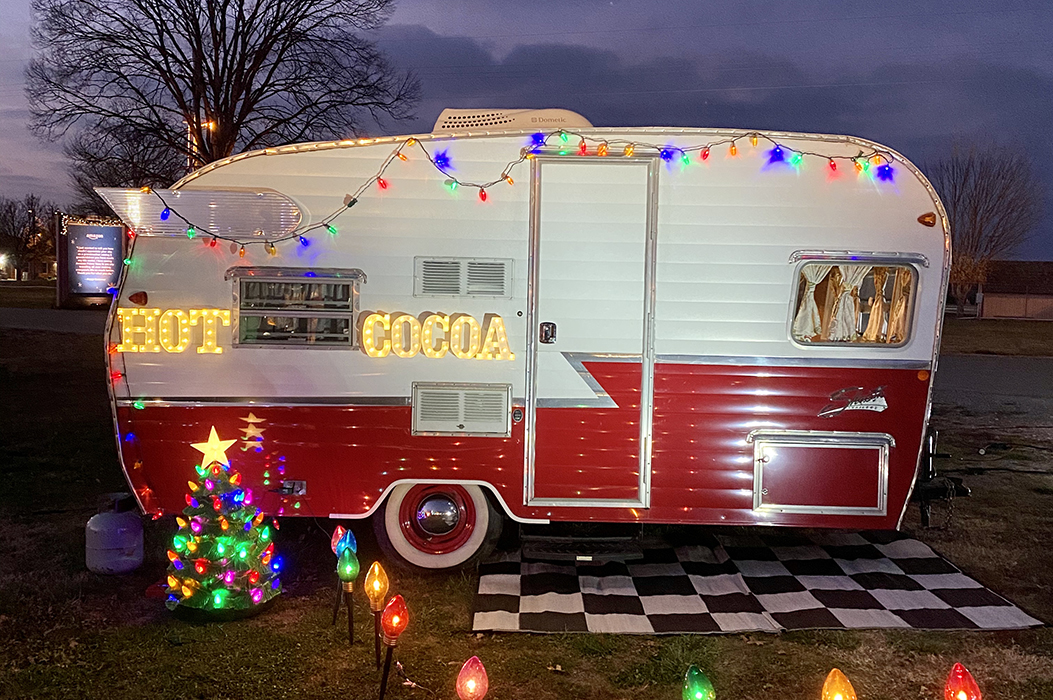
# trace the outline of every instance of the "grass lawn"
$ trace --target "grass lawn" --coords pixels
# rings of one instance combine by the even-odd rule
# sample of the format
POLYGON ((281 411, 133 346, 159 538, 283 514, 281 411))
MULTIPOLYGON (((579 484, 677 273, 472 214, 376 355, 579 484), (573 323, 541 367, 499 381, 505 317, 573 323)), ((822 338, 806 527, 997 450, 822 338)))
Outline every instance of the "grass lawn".
MULTIPOLYGON (((286 591, 272 609, 248 621, 193 626, 173 619, 159 600, 146 598, 143 591, 164 576, 164 546, 174 527, 170 517, 146 524, 146 564, 136 573, 116 578, 85 571, 83 531, 98 494, 125 488, 117 466, 105 393, 101 344, 92 337, 22 331, 0 334, 0 477, 6 487, 0 492, 0 698, 241 698, 263 700, 286 698, 375 698, 376 686, 365 601, 357 601, 358 642, 348 647, 345 624, 330 625, 335 565, 328 546, 329 521, 286 520, 278 534, 278 548, 287 560, 286 591)), ((861 700, 940 699, 946 673, 959 660, 977 675, 986 699, 1053 698, 1053 628, 1018 632, 816 631, 775 635, 663 636, 473 634, 469 630, 475 575, 466 573, 426 577, 393 576, 393 590, 406 596, 412 619, 395 655, 421 689, 391 683, 388 696, 394 700, 454 698, 453 681, 462 662, 475 653, 489 668, 492 699, 679 699, 682 674, 690 662, 698 664, 713 678, 719 697, 728 700, 817 700, 824 675, 836 665, 851 678, 861 700)), ((1053 493, 1048 434, 1014 438, 1027 445, 993 457, 977 457, 977 448, 1004 434, 989 417, 941 415, 953 469, 983 470, 967 479, 976 495, 933 510, 933 529, 919 529, 914 508, 905 526, 974 576, 1042 619, 1053 620, 1053 597, 1049 574, 1053 567, 1053 493)), ((368 527, 356 525, 364 569, 377 554, 368 527)))
POLYGON ((4 281, 0 281, 0 307, 39 308, 53 308, 56 300, 56 290, 54 282, 39 281, 27 282, 4 281))
POLYGON ((944 334, 941 346, 941 354, 970 354, 974 353, 1004 355, 1053 356, 1053 321, 956 319, 948 317, 944 323, 944 334))

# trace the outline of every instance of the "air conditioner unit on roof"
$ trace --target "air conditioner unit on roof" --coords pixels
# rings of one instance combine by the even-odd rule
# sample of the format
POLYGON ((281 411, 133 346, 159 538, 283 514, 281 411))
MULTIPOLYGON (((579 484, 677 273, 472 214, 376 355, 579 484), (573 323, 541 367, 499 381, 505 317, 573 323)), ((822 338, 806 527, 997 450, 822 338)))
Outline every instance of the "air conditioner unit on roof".
POLYGON ((593 127, 591 123, 582 116, 572 111, 561 109, 521 109, 517 110, 499 109, 445 109, 439 116, 433 128, 433 134, 458 130, 485 128, 489 130, 550 129, 564 128, 569 129, 593 127))

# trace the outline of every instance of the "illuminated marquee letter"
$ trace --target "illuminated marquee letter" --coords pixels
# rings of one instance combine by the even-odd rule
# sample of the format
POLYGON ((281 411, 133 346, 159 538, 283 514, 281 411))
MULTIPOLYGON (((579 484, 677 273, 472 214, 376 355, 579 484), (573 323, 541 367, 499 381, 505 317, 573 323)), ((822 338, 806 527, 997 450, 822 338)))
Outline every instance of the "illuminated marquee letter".
POLYGON ((121 341, 116 348, 117 352, 160 352, 161 348, 157 341, 158 320, 161 313, 160 308, 117 308, 121 329, 121 341), (142 344, 135 344, 135 336, 140 334, 144 337, 142 344), (135 323, 136 317, 141 317, 142 323, 135 323))
POLYGON ((400 358, 407 358, 415 356, 421 350, 421 325, 417 318, 407 314, 403 314, 395 318, 391 323, 391 336, 390 343, 392 352, 400 358), (409 344, 406 348, 406 334, 403 329, 408 325, 410 329, 408 336, 409 344))
POLYGON ((391 327, 390 314, 371 313, 363 321, 363 347, 368 357, 384 357, 388 355, 391 349, 391 342, 385 333, 381 333, 379 339, 375 331, 375 326, 379 323, 384 331, 389 331, 391 327), (381 338, 383 342, 380 345, 376 344, 381 338))
POLYGON ((217 336, 216 332, 217 320, 221 321, 223 326, 230 326, 230 311, 219 309, 189 309, 190 326, 197 326, 199 319, 203 321, 203 334, 201 346, 197 348, 197 353, 202 354, 207 353, 220 354, 224 351, 217 343, 217 336))
POLYGON ((461 315, 452 320, 451 326, 449 346, 454 355, 461 359, 469 359, 478 354, 481 346, 481 326, 475 318, 469 315, 461 315), (468 342, 467 349, 464 342, 466 333, 468 342))
POLYGON ((433 314, 425 318, 422 328, 422 350, 424 355, 429 358, 436 359, 442 358, 447 354, 449 347, 447 336, 450 330, 450 316, 433 314), (437 348, 433 342, 436 325, 444 333, 437 348))
POLYGON ((511 351, 508 343, 506 330, 501 316, 493 315, 489 320, 480 352, 476 355, 476 359, 489 360, 514 360, 515 356, 511 351))
POLYGON ((187 349, 191 343, 190 319, 187 313, 180 309, 168 309, 159 318, 160 342, 161 347, 169 353, 181 353, 187 349), (174 343, 172 324, 175 320, 174 343))

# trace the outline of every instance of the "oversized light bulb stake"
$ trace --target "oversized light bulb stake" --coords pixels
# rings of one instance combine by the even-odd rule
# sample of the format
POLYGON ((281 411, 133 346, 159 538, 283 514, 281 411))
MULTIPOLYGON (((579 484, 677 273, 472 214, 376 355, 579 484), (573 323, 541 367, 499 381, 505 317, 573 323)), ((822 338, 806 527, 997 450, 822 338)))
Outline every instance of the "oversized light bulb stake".
POLYGON ((354 551, 349 547, 342 550, 338 559, 337 572, 342 584, 343 596, 348 608, 348 627, 349 643, 354 644, 354 627, 353 612, 354 608, 353 593, 354 582, 359 573, 359 562, 354 551))
MULTIPOLYGON (((357 555, 357 542, 352 532, 338 525, 334 531, 331 541, 331 548, 334 554, 339 558, 341 553, 344 549, 349 548, 357 555)), ((338 564, 338 577, 334 605, 332 625, 335 625, 339 613, 339 609, 344 595, 344 588, 342 579, 339 578, 339 562, 338 564)))
POLYGON ((947 679, 944 691, 944 700, 982 700, 981 692, 976 682, 968 670, 960 663, 955 663, 947 679))
POLYGON ((378 700, 383 700, 386 692, 386 686, 390 671, 393 650, 397 643, 398 638, 405 629, 409 620, 408 610, 402 595, 395 595, 385 606, 381 619, 383 635, 383 642, 386 647, 385 657, 378 700))
POLYGON ((365 579, 365 592, 369 601, 374 620, 374 641, 376 667, 379 671, 381 664, 381 617, 390 583, 386 574, 378 560, 371 565, 365 579))
POLYGON ((715 700, 716 695, 715 690, 711 682, 705 674, 695 665, 690 665, 685 674, 682 692, 682 700, 715 700))
POLYGON ((456 692, 460 700, 482 700, 488 691, 488 677, 484 665, 476 655, 466 661, 459 673, 456 682, 456 692))
POLYGON ((839 669, 835 668, 830 671, 825 681, 822 689, 821 700, 858 700, 853 687, 846 676, 839 669))

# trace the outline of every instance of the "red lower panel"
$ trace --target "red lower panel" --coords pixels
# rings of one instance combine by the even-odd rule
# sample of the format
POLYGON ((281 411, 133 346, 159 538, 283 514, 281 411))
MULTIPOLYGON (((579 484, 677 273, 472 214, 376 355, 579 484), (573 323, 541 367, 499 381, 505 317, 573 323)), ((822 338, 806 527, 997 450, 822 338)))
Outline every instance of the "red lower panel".
MULTIPOLYGON (((399 480, 441 479, 490 482, 517 516, 567 520, 680 522, 722 524, 771 524, 838 527, 895 527, 913 479, 924 425, 928 384, 913 370, 901 370, 660 364, 656 367, 650 509, 523 506, 523 422, 515 423, 510 439, 411 436, 409 407, 173 407, 121 408, 117 413, 128 476, 149 510, 181 511, 187 486, 201 455, 190 443, 205 441, 213 424, 222 439, 242 438, 226 453, 267 512, 316 516, 368 514, 389 484, 399 480), (745 440, 752 430, 807 430, 888 433, 896 442, 889 455, 887 516, 795 514, 753 511, 753 446, 745 440), (833 393, 851 387, 882 388, 889 408, 882 412, 848 410, 824 419, 819 416, 833 393), (307 481, 307 494, 297 499, 276 493, 282 479, 307 481)), ((639 364, 595 363, 587 366, 620 407, 613 409, 539 409, 538 415, 536 495, 549 497, 635 498, 638 474, 639 364)), ((788 454, 776 481, 782 497, 797 505, 853 503, 868 500, 876 487, 872 470, 858 469, 834 454, 796 457, 788 454)))
POLYGON ((825 508, 878 508, 881 484, 879 477, 879 451, 875 449, 854 449, 780 446, 766 449, 762 471, 762 504, 825 508))

